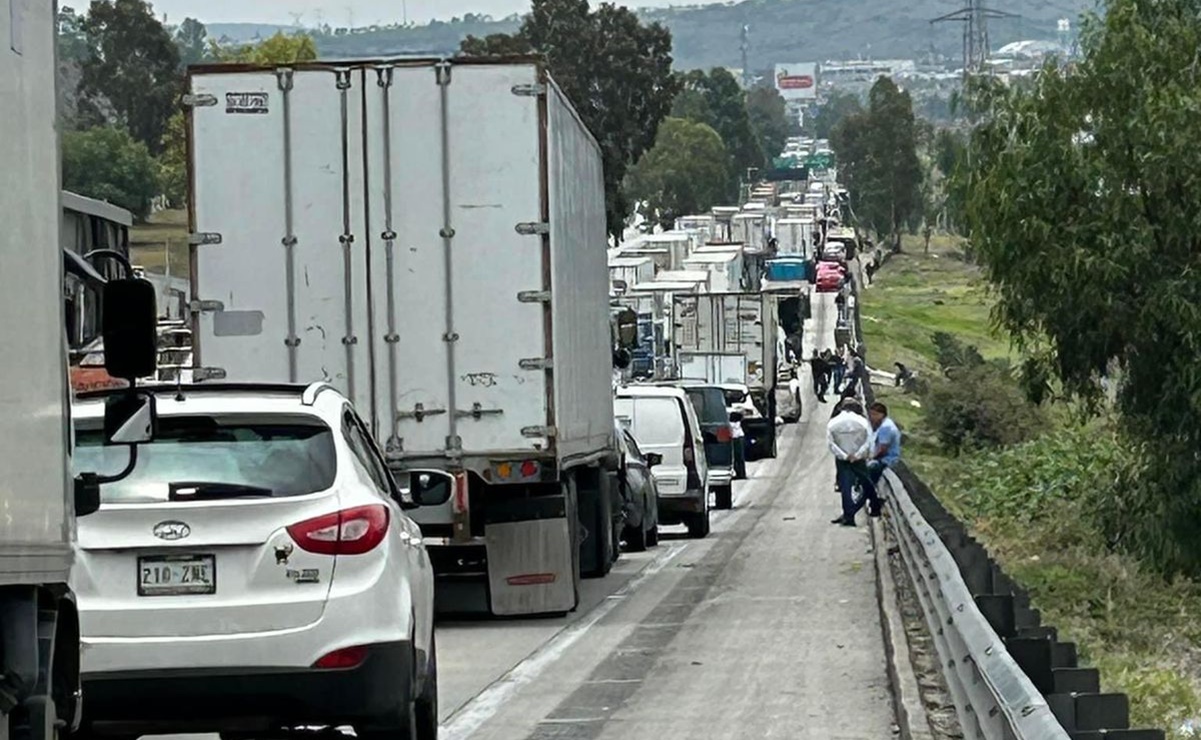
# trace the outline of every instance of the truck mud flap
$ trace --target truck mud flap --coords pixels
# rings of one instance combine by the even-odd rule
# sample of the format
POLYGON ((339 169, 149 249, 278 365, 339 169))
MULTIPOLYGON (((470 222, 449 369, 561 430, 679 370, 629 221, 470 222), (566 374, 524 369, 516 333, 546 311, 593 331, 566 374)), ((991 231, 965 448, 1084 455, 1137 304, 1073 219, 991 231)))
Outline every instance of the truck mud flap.
POLYGON ((567 514, 567 501, 563 495, 536 497, 491 503, 487 508, 485 532, 491 605, 491 611, 498 616, 547 613, 566 613, 575 607, 575 587, 572 569, 572 541, 567 514))

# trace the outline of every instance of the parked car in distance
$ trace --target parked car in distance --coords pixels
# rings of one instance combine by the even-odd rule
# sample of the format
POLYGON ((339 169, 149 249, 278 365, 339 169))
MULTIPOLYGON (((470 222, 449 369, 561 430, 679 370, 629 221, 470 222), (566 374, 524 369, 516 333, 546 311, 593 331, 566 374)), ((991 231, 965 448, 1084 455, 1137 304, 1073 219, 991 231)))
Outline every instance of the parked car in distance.
POLYGON ((700 421, 706 460, 709 470, 709 485, 714 494, 715 507, 719 509, 732 509, 733 494, 734 468, 733 430, 729 417, 722 386, 709 384, 703 381, 685 380, 667 381, 662 385, 673 385, 682 388, 690 399, 700 421))
POLYGON ((659 524, 686 524, 691 537, 702 538, 710 532, 709 509, 709 473, 704 451, 700 421, 693 405, 684 390, 678 387, 642 386, 635 385, 617 388, 614 401, 614 413, 619 422, 631 431, 643 452, 657 453, 663 457, 661 463, 652 469, 658 491, 659 524))
POLYGON ((643 453, 630 431, 618 423, 614 426, 620 458, 618 478, 623 504, 624 522, 622 538, 630 551, 641 551, 658 544, 658 493, 652 469, 663 462, 660 453, 643 453))
MULTIPOLYGON (((351 726, 362 739, 436 738, 438 724, 432 569, 418 526, 405 514, 417 503, 451 495, 440 480, 410 482, 412 498, 396 485, 366 427, 343 395, 321 382, 310 386, 170 385, 157 392, 158 428, 154 442, 140 446, 132 473, 121 482, 103 485, 101 510, 80 523, 74 578, 83 638, 84 734, 110 730, 128 738, 144 734, 191 732, 254 733, 301 726, 351 726)), ((77 469, 111 474, 127 466, 128 451, 103 444, 104 394, 84 395, 74 408, 77 469)))
POLYGON ((828 292, 837 292, 840 288, 845 275, 845 270, 840 264, 833 262, 823 261, 818 263, 816 285, 817 292, 827 293, 828 292))

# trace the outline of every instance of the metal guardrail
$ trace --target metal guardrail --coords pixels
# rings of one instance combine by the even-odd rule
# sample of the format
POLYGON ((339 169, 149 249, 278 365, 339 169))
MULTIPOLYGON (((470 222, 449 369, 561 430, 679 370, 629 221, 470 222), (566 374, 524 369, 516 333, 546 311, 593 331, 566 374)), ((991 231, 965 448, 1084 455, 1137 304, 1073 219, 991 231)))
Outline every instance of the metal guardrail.
MULTIPOLYGON (((1059 641, 1056 628, 1042 624, 1040 612, 1031 606, 1029 594, 993 561, 984 547, 970 536, 963 524, 946 510, 930 490, 903 464, 886 474, 891 493, 886 504, 887 520, 918 595, 963 732, 968 740, 1164 740, 1165 732, 1157 729, 1130 729, 1130 705, 1125 693, 1102 693, 1098 669, 1079 666, 1076 644, 1059 641)), ((864 348, 858 281, 853 279, 854 310, 850 311, 854 346, 864 348)), ((860 386, 865 405, 875 401, 870 382, 860 386)))
POLYGON ((886 474, 891 490, 886 507, 889 514, 887 521, 901 550, 902 559, 911 577, 939 657, 941 666, 965 736, 970 740, 1069 740, 1069 735, 1059 723, 1043 696, 1010 655, 1005 645, 978 607, 960 572, 958 564, 935 530, 924 518, 895 474, 890 471, 886 474))

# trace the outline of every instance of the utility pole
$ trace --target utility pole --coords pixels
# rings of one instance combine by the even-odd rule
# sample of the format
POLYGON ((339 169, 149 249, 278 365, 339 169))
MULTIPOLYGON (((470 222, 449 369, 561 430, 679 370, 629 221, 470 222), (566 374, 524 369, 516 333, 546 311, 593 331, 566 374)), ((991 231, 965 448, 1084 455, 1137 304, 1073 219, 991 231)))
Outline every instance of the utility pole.
POLYGON ((964 24, 963 37, 963 66, 965 79, 972 75, 986 72, 989 53, 989 42, 987 24, 988 19, 1011 18, 1021 17, 1015 14, 986 7, 983 0, 969 0, 969 6, 932 20, 931 24, 950 22, 959 22, 964 24))
POLYGON ((741 32, 741 54, 742 74, 743 84, 744 88, 750 86, 749 53, 749 25, 743 25, 741 32))

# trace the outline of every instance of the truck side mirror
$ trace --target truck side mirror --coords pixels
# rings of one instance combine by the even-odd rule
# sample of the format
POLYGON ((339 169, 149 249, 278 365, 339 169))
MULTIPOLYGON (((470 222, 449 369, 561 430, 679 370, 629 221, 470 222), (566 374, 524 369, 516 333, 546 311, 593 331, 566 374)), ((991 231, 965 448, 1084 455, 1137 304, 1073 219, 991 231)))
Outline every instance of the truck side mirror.
POLYGON ((157 315, 155 289, 149 281, 136 278, 109 281, 104 286, 102 303, 103 335, 106 370, 110 376, 133 382, 138 378, 154 375, 157 363, 157 315))
POLYGON ((105 443, 109 445, 135 445, 153 441, 157 430, 157 418, 155 396, 151 393, 131 389, 111 396, 105 400, 104 429, 105 443))
POLYGON ((632 363, 633 357, 630 351, 624 348, 620 348, 613 352, 612 363, 615 368, 621 370, 628 368, 632 363))

